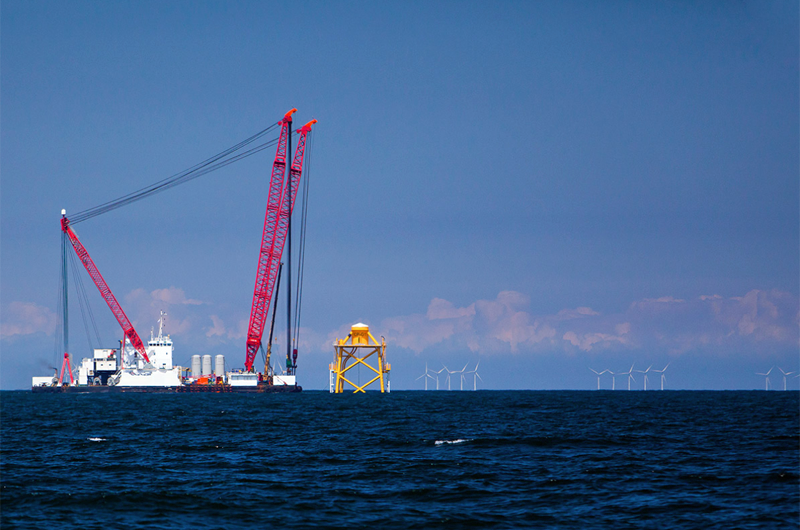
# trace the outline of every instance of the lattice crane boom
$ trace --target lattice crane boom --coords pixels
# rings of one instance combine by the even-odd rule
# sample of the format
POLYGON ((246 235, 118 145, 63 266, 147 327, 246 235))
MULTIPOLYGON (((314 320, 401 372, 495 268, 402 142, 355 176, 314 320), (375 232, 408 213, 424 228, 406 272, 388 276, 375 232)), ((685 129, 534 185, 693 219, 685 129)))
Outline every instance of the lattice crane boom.
POLYGON ((259 255, 256 278, 247 335, 245 368, 252 372, 255 357, 260 346, 267 317, 270 300, 277 272, 271 270, 270 265, 274 248, 275 229, 279 218, 284 187, 287 152, 287 140, 291 131, 292 115, 298 109, 293 109, 286 113, 281 122, 281 129, 270 181, 265 219, 259 255))
POLYGON ((307 138, 312 126, 318 120, 313 120, 302 127, 299 132, 299 139, 290 169, 292 176, 291 205, 287 199, 289 190, 285 181, 286 145, 284 130, 291 126, 291 114, 297 109, 293 109, 284 118, 270 185, 267 209, 258 269, 248 332, 245 367, 246 371, 253 371, 253 364, 262 340, 263 333, 288 230, 289 218, 292 212, 302 174, 303 160, 307 138), (280 185, 279 201, 277 207, 273 201, 273 195, 280 185), (272 224, 272 213, 277 214, 272 224), (272 233, 267 232, 271 226, 272 233))
POLYGON ((65 215, 62 215, 61 224, 61 229, 68 237, 76 253, 93 281, 122 328, 125 336, 131 343, 135 349, 144 359, 146 363, 150 362, 146 350, 142 341, 99 271, 97 267, 71 227, 69 221, 65 215))

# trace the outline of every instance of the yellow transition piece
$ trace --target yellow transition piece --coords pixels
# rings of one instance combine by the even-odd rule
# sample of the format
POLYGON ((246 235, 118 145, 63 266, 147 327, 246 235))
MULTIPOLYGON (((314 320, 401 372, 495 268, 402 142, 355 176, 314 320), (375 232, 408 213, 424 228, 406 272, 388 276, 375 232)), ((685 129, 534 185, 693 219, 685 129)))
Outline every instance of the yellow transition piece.
POLYGON ((386 343, 382 336, 380 344, 372 335, 367 324, 359 323, 351 326, 351 333, 344 339, 339 339, 334 343, 335 355, 335 362, 330 365, 330 392, 335 393, 343 393, 346 383, 354 388, 354 393, 365 392, 366 387, 378 381, 380 382, 380 392, 390 392, 389 374, 391 367, 386 361, 386 343), (347 372, 358 365, 363 365, 376 375, 363 385, 357 384, 348 379, 347 372), (366 362, 368 358, 377 359, 377 368, 366 362))

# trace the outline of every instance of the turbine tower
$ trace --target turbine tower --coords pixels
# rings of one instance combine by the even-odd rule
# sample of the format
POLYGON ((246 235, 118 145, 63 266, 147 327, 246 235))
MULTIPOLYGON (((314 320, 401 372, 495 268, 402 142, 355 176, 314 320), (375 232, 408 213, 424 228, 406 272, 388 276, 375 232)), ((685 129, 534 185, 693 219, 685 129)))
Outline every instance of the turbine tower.
POLYGON ((668 363, 663 370, 653 370, 651 371, 659 373, 661 374, 660 378, 661 382, 661 390, 664 391, 665 375, 664 373, 668 367, 670 363, 668 363))
POLYGON ((765 377, 765 391, 768 391, 770 388, 770 383, 769 376, 771 372, 774 368, 774 366, 773 366, 765 373, 756 373, 756 375, 766 376, 765 377))

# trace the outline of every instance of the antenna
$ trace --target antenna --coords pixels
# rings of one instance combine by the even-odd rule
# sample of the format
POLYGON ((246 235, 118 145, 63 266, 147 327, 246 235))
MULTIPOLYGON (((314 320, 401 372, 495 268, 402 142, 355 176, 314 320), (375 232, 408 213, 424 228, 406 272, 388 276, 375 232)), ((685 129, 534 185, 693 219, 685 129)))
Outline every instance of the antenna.
POLYGON ((159 333, 158 338, 160 342, 163 338, 163 330, 164 326, 165 318, 167 314, 163 309, 160 313, 161 315, 159 319, 159 333))

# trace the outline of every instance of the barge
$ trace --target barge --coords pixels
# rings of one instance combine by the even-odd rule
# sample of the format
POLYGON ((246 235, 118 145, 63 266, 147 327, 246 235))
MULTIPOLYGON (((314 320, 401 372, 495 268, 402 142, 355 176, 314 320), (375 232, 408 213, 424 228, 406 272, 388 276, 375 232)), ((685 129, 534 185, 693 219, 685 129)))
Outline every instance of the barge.
POLYGON ((224 355, 216 355, 214 371, 211 370, 211 355, 193 355, 191 368, 173 365, 173 354, 174 346, 170 336, 163 333, 166 313, 162 312, 159 321, 159 333, 155 337, 152 331, 147 345, 148 363, 141 358, 127 339, 120 341, 121 349, 93 349, 93 358, 83 358, 74 375, 70 359, 65 356, 61 374, 32 378, 32 392, 39 393, 268 393, 300 392, 303 388, 297 384, 295 375, 274 374, 269 367, 265 367, 265 373, 246 372, 242 370, 226 371, 224 355))

